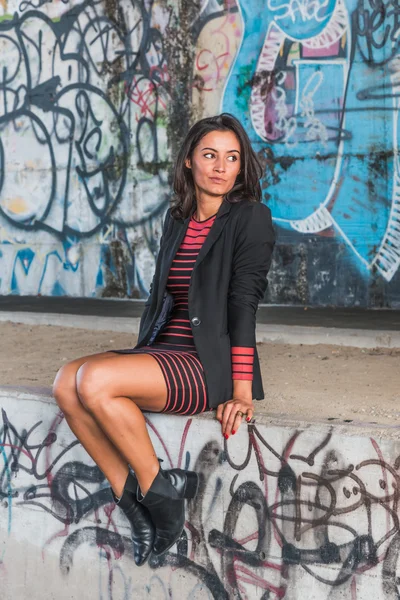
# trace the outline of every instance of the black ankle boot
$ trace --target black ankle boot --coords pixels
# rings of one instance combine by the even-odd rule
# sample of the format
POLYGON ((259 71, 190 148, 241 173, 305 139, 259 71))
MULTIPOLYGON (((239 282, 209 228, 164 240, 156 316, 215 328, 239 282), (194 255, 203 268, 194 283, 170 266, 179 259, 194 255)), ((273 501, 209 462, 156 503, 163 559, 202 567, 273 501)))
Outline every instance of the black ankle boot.
POLYGON ((129 472, 121 498, 119 500, 111 489, 115 503, 121 508, 131 524, 131 536, 133 544, 134 561, 137 566, 143 565, 146 561, 152 549, 155 535, 155 528, 153 524, 148 510, 137 501, 137 495, 139 486, 136 477, 130 472, 129 472))
POLYGON ((160 469, 151 486, 145 496, 142 496, 138 485, 138 493, 137 497, 140 503, 146 507, 156 528, 155 538, 153 546, 153 554, 160 555, 167 551, 179 538, 183 530, 185 519, 184 499, 190 499, 195 497, 198 489, 198 476, 196 472, 179 469, 164 470, 160 469))

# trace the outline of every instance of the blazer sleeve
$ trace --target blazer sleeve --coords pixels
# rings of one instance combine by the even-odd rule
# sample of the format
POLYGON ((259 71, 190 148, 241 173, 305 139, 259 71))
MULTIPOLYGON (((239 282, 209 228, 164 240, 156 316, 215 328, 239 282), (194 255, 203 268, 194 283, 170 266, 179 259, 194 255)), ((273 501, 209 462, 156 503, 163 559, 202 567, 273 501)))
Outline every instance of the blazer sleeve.
MULTIPOLYGON (((166 233, 168 229, 169 222, 171 217, 170 208, 168 208, 164 220, 162 233, 159 246, 159 250, 161 249, 165 236, 166 233)), ((149 306, 150 304, 152 291, 155 277, 155 273, 154 273, 150 286, 149 291, 149 295, 145 303, 145 307, 149 306)))
POLYGON ((256 312, 260 301, 263 297, 267 287, 267 275, 270 267, 273 248, 275 243, 275 234, 273 229, 270 208, 260 203, 253 203, 245 206, 244 210, 240 211, 240 215, 233 256, 231 276, 228 295, 228 327, 233 354, 239 349, 256 347, 256 339, 255 332, 256 326, 256 312))

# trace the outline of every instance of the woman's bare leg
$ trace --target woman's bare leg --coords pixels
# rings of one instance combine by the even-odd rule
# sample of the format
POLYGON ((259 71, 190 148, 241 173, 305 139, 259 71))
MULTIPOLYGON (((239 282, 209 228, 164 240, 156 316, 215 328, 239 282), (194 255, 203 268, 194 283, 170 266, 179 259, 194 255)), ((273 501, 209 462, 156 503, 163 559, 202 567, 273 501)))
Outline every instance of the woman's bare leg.
POLYGON ((82 357, 72 361, 59 369, 53 384, 53 394, 70 428, 88 453, 104 474, 116 494, 120 495, 128 473, 128 467, 127 462, 107 437, 90 414, 81 403, 77 394, 76 383, 76 375, 78 370, 84 363, 101 358, 105 360, 116 355, 106 352, 82 357))
MULTIPOLYGON (((147 492, 159 470, 159 463, 149 436, 142 410, 160 412, 165 406, 167 398, 167 387, 160 367, 153 357, 145 354, 125 355, 116 354, 110 359, 99 358, 95 361, 86 362, 78 370, 76 379, 78 398, 125 460, 134 470, 143 494, 147 492)), ((113 489, 118 496, 122 489, 113 489)))
MULTIPOLYGON (((108 480, 116 495, 121 496, 128 471, 129 462, 136 472, 142 491, 146 492, 159 468, 158 461, 155 455, 140 408, 158 412, 165 406, 167 393, 164 379, 158 364, 151 356, 141 355, 121 355, 108 352, 82 357, 62 367, 56 376, 53 387, 53 393, 71 429, 108 480), (129 420, 130 426, 135 430, 133 434, 129 433, 129 440, 122 439, 116 431, 111 432, 103 418, 100 423, 94 407, 98 405, 97 397, 102 405, 108 393, 103 383, 110 380, 115 383, 121 378, 121 367, 116 370, 113 361, 126 358, 123 362, 122 371, 129 389, 134 391, 133 399, 137 402, 138 407, 130 400, 123 398, 128 404, 125 410, 119 402, 120 418, 125 424, 129 411, 133 406, 134 418, 129 420), (134 446, 139 447, 140 464, 133 465, 131 451, 126 449, 126 441, 129 447, 134 446), (113 363, 112 367, 106 371, 105 366, 109 363, 113 363), (115 444, 114 435, 119 437, 119 445, 115 444), (78 394, 78 379, 81 398, 78 394)), ((117 415, 111 414, 111 422, 118 421, 117 415)))

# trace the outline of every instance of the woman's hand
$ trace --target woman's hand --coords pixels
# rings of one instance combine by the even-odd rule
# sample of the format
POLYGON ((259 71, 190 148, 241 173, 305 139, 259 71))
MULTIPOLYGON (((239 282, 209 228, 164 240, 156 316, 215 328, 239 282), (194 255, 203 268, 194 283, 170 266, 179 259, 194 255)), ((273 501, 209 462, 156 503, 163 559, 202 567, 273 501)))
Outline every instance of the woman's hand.
POLYGON ((234 397, 234 398, 218 406, 216 414, 217 420, 221 423, 222 433, 227 440, 231 434, 235 434, 238 430, 244 417, 246 421, 250 421, 253 415, 254 408, 252 399, 248 399, 239 397, 234 397))

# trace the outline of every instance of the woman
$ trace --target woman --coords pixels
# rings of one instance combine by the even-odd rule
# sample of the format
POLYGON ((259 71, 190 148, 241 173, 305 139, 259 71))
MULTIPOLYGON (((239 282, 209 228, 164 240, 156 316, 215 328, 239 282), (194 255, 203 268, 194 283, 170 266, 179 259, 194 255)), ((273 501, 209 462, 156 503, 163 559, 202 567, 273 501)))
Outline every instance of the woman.
POLYGON ((261 201, 260 179, 262 170, 243 127, 232 115, 225 114, 200 120, 189 131, 177 159, 174 176, 175 201, 166 215, 154 277, 141 321, 136 348, 105 352, 74 360, 60 369, 54 383, 54 395, 71 429, 110 482, 114 499, 130 520, 136 565, 144 564, 151 551, 160 555, 170 548, 181 535, 184 524, 184 499, 193 498, 197 490, 197 473, 180 469, 162 470, 149 437, 142 411, 193 415, 214 408, 226 439, 237 431, 244 415, 249 422, 253 414, 253 398, 260 399, 264 397, 255 339, 255 312, 265 292, 274 240, 270 211, 261 201))

